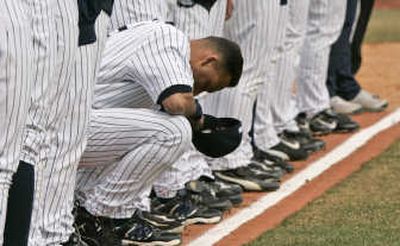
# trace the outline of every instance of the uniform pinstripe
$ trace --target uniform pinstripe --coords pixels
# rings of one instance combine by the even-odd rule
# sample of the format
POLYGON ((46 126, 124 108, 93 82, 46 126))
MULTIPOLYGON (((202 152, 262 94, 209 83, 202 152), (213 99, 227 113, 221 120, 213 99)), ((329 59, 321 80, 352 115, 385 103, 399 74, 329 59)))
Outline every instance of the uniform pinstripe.
POLYGON ((91 122, 89 142, 80 164, 80 173, 78 185, 78 194, 84 201, 84 206, 93 214, 116 218, 126 218, 131 216, 136 209, 149 210, 148 196, 155 178, 172 164, 188 147, 191 141, 191 128, 189 123, 183 116, 174 116, 158 111, 156 105, 158 98, 165 89, 178 85, 193 86, 193 77, 189 62, 189 43, 187 37, 174 27, 160 22, 143 22, 131 26, 126 30, 111 35, 108 40, 96 86, 94 105, 95 109, 91 122), (144 98, 144 92, 148 97, 145 101, 152 103, 146 106, 141 99, 136 102, 135 97, 144 98))
POLYGON ((324 109, 329 108, 329 99, 325 83, 320 81, 325 81, 327 69, 327 62, 330 46, 338 36, 344 18, 343 14, 345 3, 342 1, 298 0, 300 1, 289 1, 289 22, 287 26, 286 31, 282 54, 278 60, 276 66, 276 75, 273 80, 277 83, 269 90, 274 92, 259 98, 272 98, 271 105, 258 111, 258 118, 256 114, 254 129, 254 139, 257 146, 262 149, 266 150, 274 145, 268 143, 271 138, 271 134, 267 127, 261 123, 263 119, 270 111, 275 129, 278 133, 286 129, 291 130, 298 130, 294 120, 295 117, 299 111, 296 108, 296 102, 293 101, 292 87, 297 73, 298 75, 298 91, 296 97, 301 111, 306 110, 312 115, 324 109), (299 63, 300 52, 302 57, 299 63))
POLYGON ((31 0, 30 2, 33 11, 32 22, 33 40, 34 50, 33 55, 34 59, 32 93, 30 102, 28 122, 26 124, 23 149, 21 159, 27 163, 38 165, 40 160, 45 159, 49 148, 49 143, 45 142, 45 137, 47 125, 49 118, 49 105, 51 105, 52 93, 57 92, 54 81, 54 65, 56 62, 56 43, 57 35, 54 20, 55 16, 56 4, 56 0, 45 0, 41 1, 31 0))
MULTIPOLYGON (((101 42, 91 45, 78 48, 78 10, 77 5, 71 7, 69 1, 57 0, 56 27, 58 36, 57 45, 58 50, 55 76, 56 84, 50 94, 50 115, 47 127, 46 141, 52 142, 45 167, 37 169, 36 191, 38 195, 34 209, 33 220, 30 238, 30 245, 57 245, 67 240, 73 229, 72 224, 73 219, 71 214, 73 203, 75 173, 79 159, 85 145, 85 131, 88 121, 92 95, 92 84, 95 77, 96 63, 101 53, 101 42)), ((108 17, 98 25, 98 40, 105 39, 108 17)))
POLYGON ((346 0, 335 1, 323 0, 311 0, 310 7, 308 13, 306 36, 303 48, 302 47, 298 79, 298 85, 297 104, 300 111, 307 112, 310 116, 330 107, 329 94, 325 82, 326 82, 330 47, 336 40, 339 37, 344 20, 346 5, 346 0))
POLYGON ((115 30, 121 27, 143 21, 151 21, 157 19, 160 21, 165 21, 167 17, 167 13, 168 9, 167 0, 115 0, 115 1, 111 18, 110 31, 115 30))
MULTIPOLYGON (((230 89, 226 89, 221 92, 209 95, 203 106, 205 112, 213 115, 220 116, 236 117, 242 121, 244 133, 250 130, 252 115, 252 108, 258 92, 263 84, 266 80, 265 68, 268 67, 269 60, 275 46, 276 34, 275 29, 278 25, 278 14, 281 7, 279 1, 246 0, 244 1, 234 1, 235 11, 232 17, 227 23, 225 27, 225 33, 226 37, 238 43, 241 47, 244 57, 244 67, 242 77, 237 87, 230 89), (273 40, 270 42, 260 42, 260 40, 273 40)), ((249 138, 245 133, 243 141, 237 150, 225 157, 209 160, 209 164, 216 170, 230 169, 247 165, 252 157, 252 151, 249 138)))
POLYGON ((179 7, 176 2, 171 0, 169 4, 168 20, 172 21, 178 29, 182 30, 186 34, 192 39, 197 39, 202 38, 213 35, 214 36, 222 36, 224 19, 226 10, 226 0, 218 0, 211 9, 210 12, 199 4, 193 5, 195 6, 189 8, 179 7))
MULTIPOLYGON (((255 108, 253 128, 253 139, 256 146, 260 149, 266 151, 270 148, 279 143, 278 133, 275 128, 275 116, 280 113, 279 110, 287 105, 282 100, 283 95, 290 95, 291 91, 290 83, 283 84, 278 82, 278 75, 286 75, 284 74, 280 74, 278 70, 279 63, 282 59, 282 56, 286 47, 284 42, 286 27, 288 20, 288 8, 287 4, 282 6, 277 13, 278 17, 276 28, 271 30, 276 34, 271 38, 275 38, 275 46, 271 53, 271 58, 266 68, 266 79, 257 97, 257 102, 255 108)), ((287 2, 293 2, 291 0, 287 2)))
MULTIPOLYGON (((50 32, 57 33, 56 47, 57 51, 56 56, 56 61, 52 65, 51 69, 54 73, 51 83, 55 86, 45 92, 48 97, 49 113, 49 117, 46 123, 47 132, 44 141, 50 143, 50 148, 47 154, 47 159, 42 166, 40 161, 35 168, 35 199, 32 217, 31 230, 30 234, 29 245, 46 245, 46 235, 42 234, 45 224, 44 220, 48 205, 51 199, 47 200, 45 193, 44 182, 52 178, 48 174, 53 166, 50 161, 51 152, 58 147, 54 139, 61 124, 66 115, 66 111, 64 107, 68 100, 68 90, 70 83, 71 73, 75 60, 78 29, 77 28, 77 6, 67 6, 67 1, 59 0, 55 2, 54 11, 55 19, 53 19, 55 26, 50 32)), ((24 155, 28 158, 34 158, 34 152, 27 151, 24 155)), ((32 131, 27 139, 35 139, 35 132, 32 131)), ((27 141, 26 146, 30 146, 29 141, 27 141)))
MULTIPOLYGON (((174 23, 176 27, 184 32, 192 39, 198 39, 213 35, 214 36, 222 36, 223 34, 224 21, 226 9, 227 0, 218 0, 209 12, 204 8, 198 5, 191 8, 182 8, 177 6, 175 0, 170 6, 169 19, 174 23)), ((171 198, 176 195, 177 190, 183 189, 186 183, 192 180, 195 180, 202 176, 213 177, 211 170, 204 158, 192 147, 192 149, 184 154, 172 167, 158 177, 154 185, 154 189, 158 197, 171 198)), ((199 103, 203 104, 204 97, 199 99, 199 103)))
POLYGON ((33 52, 31 38, 31 13, 27 1, 14 1, 6 0, 0 2, 0 25, 2 30, 0 36, 0 140, 0 242, 1 245, 3 242, 3 236, 8 194, 12 176, 16 171, 18 166, 22 141, 22 136, 28 108, 31 80, 32 82, 32 63, 31 52, 33 52))
POLYGON ((295 96, 292 92, 293 85, 296 78, 299 65, 300 53, 304 43, 309 6, 310 6, 310 0, 288 1, 289 13, 289 18, 286 30, 284 44, 284 50, 280 58, 277 63, 277 84, 287 88, 282 90, 282 94, 278 97, 277 97, 274 105, 271 110, 273 115, 274 125, 277 132, 281 132, 286 129, 287 130, 297 131, 298 128, 294 119, 298 113, 296 106, 295 96))

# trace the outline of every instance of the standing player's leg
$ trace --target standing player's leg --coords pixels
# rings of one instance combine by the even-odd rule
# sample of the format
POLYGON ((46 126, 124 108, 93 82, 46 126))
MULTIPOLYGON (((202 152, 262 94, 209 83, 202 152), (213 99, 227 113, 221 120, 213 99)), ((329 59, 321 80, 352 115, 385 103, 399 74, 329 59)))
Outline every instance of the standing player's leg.
POLYGON ((271 56, 267 65, 266 70, 265 82, 257 96, 257 102, 255 106, 253 130, 253 136, 254 144, 256 147, 256 154, 265 153, 265 157, 270 156, 270 162, 275 157, 285 160, 290 160, 294 161, 299 160, 303 160, 308 157, 307 153, 297 141, 286 139, 282 137, 278 137, 278 133, 274 126, 274 116, 280 115, 280 109, 282 102, 285 106, 290 100, 291 96, 291 83, 278 83, 278 68, 277 63, 281 60, 285 48, 284 39, 286 27, 288 20, 288 9, 287 4, 281 6, 280 10, 277 14, 277 24, 273 31, 275 34, 275 47, 271 52, 271 56))
MULTIPOLYGON (((52 178, 49 174, 53 168, 50 164, 50 154, 58 147, 55 140, 58 131, 66 116, 66 106, 69 101, 68 91, 70 87, 70 80, 76 55, 78 39, 78 6, 63 0, 55 0, 54 13, 55 18, 52 19, 55 29, 49 32, 56 33, 56 47, 55 62, 51 65, 54 66, 51 84, 45 95, 48 108, 45 108, 48 117, 45 127, 44 143, 49 144, 48 149, 40 155, 46 157, 39 160, 39 164, 35 167, 35 200, 33 212, 29 243, 31 245, 45 245, 47 235, 42 234, 45 222, 44 220, 48 215, 48 207, 53 201, 46 196, 46 192, 48 192, 44 186, 44 181, 48 182, 52 178)), ((27 140, 34 138, 35 131, 29 131, 27 140)), ((33 153, 27 152, 26 156, 29 157, 33 153)), ((26 146, 32 145, 27 141, 26 146)))
POLYGON ((293 96, 293 84, 297 68, 298 60, 298 54, 303 42, 306 28, 309 0, 288 1, 288 10, 283 10, 280 19, 280 26, 283 30, 278 37, 277 58, 275 62, 271 63, 268 73, 270 74, 269 79, 258 97, 254 119, 254 140, 255 144, 258 148, 255 152, 255 159, 260 160, 265 159, 271 161, 278 157, 290 160, 301 160, 307 158, 307 152, 315 151, 324 147, 323 141, 315 139, 305 133, 300 132, 295 122, 296 112, 294 104, 292 100, 293 96), (280 142, 274 146, 271 141, 277 138, 267 132, 272 128, 280 135, 280 142), (272 116, 272 120, 267 120, 272 116))
POLYGON ((358 129, 359 125, 346 116, 337 114, 330 109, 330 105, 329 94, 325 84, 327 76, 330 47, 338 38, 343 25, 346 6, 346 1, 342 0, 338 1, 312 0, 309 11, 306 37, 301 56, 300 66, 298 80, 298 86, 297 101, 300 111, 305 112, 310 120, 310 128, 316 134, 325 134, 336 131, 341 132, 349 132, 358 129))
POLYGON ((307 23, 307 19, 310 0, 297 0, 293 1, 288 1, 288 18, 285 30, 285 35, 282 48, 283 48, 282 52, 276 64, 277 77, 276 86, 282 86, 280 97, 275 97, 274 105, 271 109, 273 117, 275 130, 279 133, 288 130, 297 131, 298 129, 295 120, 294 120, 298 113, 295 103, 293 101, 293 89, 294 83, 298 69, 300 56, 299 54, 304 42, 307 23))
POLYGON ((76 56, 74 72, 71 76, 70 86, 68 96, 69 100, 67 113, 63 123, 57 133, 56 137, 58 149, 52 149, 48 165, 50 166, 44 177, 45 196, 50 203, 47 204, 42 231, 45 236, 46 244, 50 244, 68 241, 68 237, 73 231, 73 223, 74 219, 72 214, 75 185, 76 170, 81 156, 86 146, 87 128, 89 120, 92 101, 94 83, 99 65, 101 55, 106 39, 106 32, 109 21, 109 17, 102 13, 97 19, 96 24, 97 42, 92 44, 78 47, 76 56))
POLYGON ((350 37, 352 32, 352 28, 355 20, 358 0, 348 0, 346 10, 345 21, 339 37, 332 45, 329 60, 329 64, 327 82, 327 86, 331 100, 331 106, 336 112, 343 113, 356 113, 360 111, 362 106, 354 103, 346 102, 353 99, 361 90, 360 86, 353 76, 351 69, 351 58, 350 37))
POLYGON ((32 93, 30 99, 30 104, 24 137, 21 157, 20 168, 24 170, 23 177, 16 177, 13 183, 16 187, 16 194, 10 193, 9 207, 11 208, 6 227, 12 236, 7 239, 5 244, 10 245, 23 245, 22 240, 27 241, 32 210, 33 193, 34 187, 34 172, 33 165, 37 169, 42 167, 49 145, 44 139, 48 117, 48 107, 49 105, 48 96, 54 83, 49 83, 53 76, 55 60, 56 44, 57 33, 55 31, 54 20, 55 0, 41 0, 39 1, 31 1, 32 18, 33 50, 32 56, 34 60, 32 89, 32 93), (29 211, 29 214, 22 212, 29 211))
MULTIPOLYGON (((0 143, 0 245, 4 244, 3 237, 6 219, 7 207, 10 186, 13 181, 13 175, 16 173, 14 180, 19 180, 21 174, 23 175, 25 168, 32 169, 25 164, 24 167, 18 168, 23 135, 26 117, 29 103, 30 89, 32 78, 32 59, 30 55, 32 51, 31 22, 30 18, 31 14, 29 6, 25 2, 17 1, 9 1, 8 0, 0 2, 0 24, 2 30, 0 36, 0 143)), ((13 236, 7 232, 5 237, 13 236)), ((27 228, 23 225, 25 233, 27 228)), ((18 196, 22 194, 15 194, 18 196)))
POLYGON ((361 65, 362 59, 361 52, 361 48, 367 28, 372 11, 374 6, 375 0, 359 0, 360 9, 360 13, 356 25, 353 37, 351 41, 351 47, 352 55, 351 53, 352 61, 352 70, 353 74, 357 73, 361 65))
POLYGON ((326 109, 330 108, 328 91, 325 84, 327 75, 330 47, 337 39, 343 25, 346 6, 346 1, 342 0, 338 1, 316 0, 311 0, 308 16, 308 20, 306 37, 301 54, 300 66, 298 80, 298 105, 300 109, 310 115, 314 115, 326 109))
POLYGON ((331 98, 332 96, 331 103, 336 112, 348 114, 356 113, 362 110, 371 111, 379 111, 383 110, 387 107, 388 102, 372 95, 371 93, 361 88, 352 71, 352 57, 351 45, 349 41, 351 38, 352 28, 355 21, 358 0, 347 0, 347 6, 345 23, 344 25, 339 38, 332 46, 330 55, 327 85, 331 98))
MULTIPOLYGON (((260 40, 275 40, 274 36, 273 27, 277 25, 278 16, 275 14, 279 12, 280 5, 278 1, 235 1, 235 11, 233 15, 226 25, 225 30, 226 37, 238 43, 241 47, 245 60, 242 77, 237 87, 233 88, 225 89, 221 92, 210 94, 204 102, 204 112, 210 114, 223 117, 223 116, 239 118, 242 122, 244 135, 242 142, 238 149, 232 153, 222 158, 212 160, 208 160, 213 170, 231 170, 224 173, 224 178, 231 179, 225 175, 231 174, 235 176, 235 180, 241 183, 242 185, 247 184, 246 189, 264 190, 272 187, 276 189, 275 183, 270 187, 270 183, 262 181, 265 176, 257 178, 257 175, 239 175, 238 171, 249 165, 252 155, 252 149, 248 135, 251 126, 252 118, 252 110, 255 99, 258 92, 265 81, 265 69, 268 65, 268 60, 274 47, 274 42, 260 42, 260 40)), ((219 172, 215 174, 221 176, 223 173, 219 172)))

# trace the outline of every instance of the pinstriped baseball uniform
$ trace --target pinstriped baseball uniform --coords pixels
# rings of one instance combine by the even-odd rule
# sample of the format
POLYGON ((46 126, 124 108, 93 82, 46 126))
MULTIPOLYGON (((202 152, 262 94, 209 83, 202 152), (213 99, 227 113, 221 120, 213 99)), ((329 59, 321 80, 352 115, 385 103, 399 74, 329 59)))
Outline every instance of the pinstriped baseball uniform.
POLYGON ((307 110, 311 115, 329 107, 329 99, 325 84, 318 80, 326 78, 327 68, 327 62, 330 46, 338 36, 340 32, 340 28, 343 22, 341 18, 344 16, 344 9, 345 3, 341 1, 302 0, 298 1, 289 1, 290 16, 285 38, 282 55, 278 60, 276 68, 275 87, 275 92, 267 96, 273 99, 269 108, 262 108, 265 110, 258 110, 258 118, 256 114, 254 129, 254 138, 257 146, 265 151, 272 145, 265 144, 271 136, 262 124, 257 124, 257 122, 271 112, 275 129, 278 133, 284 130, 298 130, 294 119, 299 112, 297 108, 291 90, 293 83, 298 73, 298 91, 296 96, 302 111, 307 110), (302 52, 302 59, 299 65, 299 60, 300 52, 302 52))
POLYGON ((168 3, 169 3, 168 20, 172 21, 175 25, 175 26, 186 34, 192 39, 196 39, 203 38, 209 36, 223 36, 223 25, 225 17, 227 0, 217 0, 213 6, 210 11, 198 4, 196 4, 192 7, 188 8, 183 7, 179 7, 174 0, 169 0, 168 3))
POLYGON ((274 100, 274 104, 271 110, 273 117, 275 129, 279 133, 286 129, 287 130, 297 131, 298 129, 295 118, 299 112, 297 111, 295 97, 292 92, 292 87, 296 77, 299 65, 300 54, 304 41, 309 8, 310 4, 310 0, 298 0, 294 1, 288 1, 289 15, 284 41, 284 49, 280 58, 277 62, 277 71, 276 84, 287 89, 282 89, 282 94, 274 100))
MULTIPOLYGON (((176 27, 184 32, 192 39, 198 39, 213 35, 222 37, 227 0, 218 0, 214 5, 209 12, 203 7, 196 5, 191 8, 186 8, 178 7, 175 1, 170 6, 169 19, 174 23, 176 27)), ((169 198, 174 197, 178 189, 183 189, 186 183, 192 180, 195 180, 202 176, 213 177, 209 166, 202 156, 192 146, 191 150, 184 153, 172 167, 158 177, 154 185, 154 189, 158 197, 169 198)), ((200 98, 199 101, 202 105, 205 98, 200 98)))
POLYGON ((30 245, 57 245, 68 240, 69 236, 73 230, 72 226, 73 220, 72 214, 75 179, 77 165, 86 143, 86 130, 91 106, 92 88, 105 37, 108 24, 109 17, 98 18, 96 27, 99 41, 94 44, 78 47, 78 10, 77 5, 72 7, 69 1, 57 0, 57 24, 58 44, 56 79, 60 80, 51 105, 48 125, 50 133, 46 135, 51 144, 48 159, 44 168, 37 173, 38 180, 36 185, 39 196, 34 215, 30 238, 30 245))
POLYGON ((0 171, 0 245, 3 245, 3 236, 5 221, 8 193, 12 178, 18 167, 19 160, 22 143, 22 136, 29 103, 30 87, 32 79, 32 61, 31 54, 32 50, 31 33, 31 14, 30 9, 25 1, 3 0, 0 4, 0 26, 2 31, 0 33, 0 171))
MULTIPOLYGON (((290 84, 281 84, 278 80, 278 65, 284 52, 285 46, 284 40, 287 22, 288 22, 288 8, 287 3, 282 5, 277 13, 278 17, 277 25, 271 30, 275 33, 274 40, 275 47, 271 53, 271 58, 266 68, 266 79, 257 97, 257 102, 254 113, 253 136, 254 144, 260 149, 266 151, 270 148, 278 144, 280 140, 277 135, 277 132, 274 126, 275 120, 274 115, 279 112, 280 108, 286 106, 287 102, 290 102, 290 96, 286 103, 280 100, 283 95, 290 95, 291 89, 290 84), (281 103, 284 105, 277 105, 281 103)), ((294 0, 288 0, 289 3, 294 0)))
POLYGON ((173 26, 158 22, 142 22, 137 24, 130 25, 127 30, 112 34, 108 39, 96 85, 94 105, 95 109, 91 119, 88 144, 80 164, 80 171, 83 175, 78 179, 78 192, 84 203, 85 208, 93 214, 116 218, 128 218, 138 209, 145 210, 149 209, 148 197, 155 178, 169 167, 187 149, 191 142, 191 127, 187 119, 182 116, 174 116, 159 111, 157 106, 163 99, 167 91, 185 91, 193 86, 193 76, 189 61, 189 43, 187 37, 173 26), (148 97, 147 102, 152 102, 144 108, 143 92, 148 97), (137 104, 135 100, 139 96, 137 104))
MULTIPOLYGON (((226 89, 221 92, 209 95, 203 106, 205 112, 213 115, 220 116, 236 117, 242 121, 244 133, 250 130, 252 115, 252 108, 258 92, 267 79, 266 69, 270 61, 271 55, 275 46, 276 34, 275 29, 278 25, 279 18, 277 14, 281 8, 280 1, 246 0, 240 1, 234 1, 235 10, 233 15, 230 20, 226 23, 225 30, 226 37, 238 43, 242 50, 244 57, 244 67, 242 77, 237 87, 226 89), (260 42, 260 40, 271 40, 271 42, 260 42)), ((242 142, 238 149, 225 157, 208 161, 211 167, 216 170, 225 170, 247 165, 252 157, 252 150, 248 135, 244 134, 242 142)))
POLYGON ((21 159, 22 160, 33 165, 44 165, 43 163, 47 158, 47 154, 49 150, 49 143, 45 141, 45 134, 47 134, 47 126, 49 119, 49 108, 52 104, 55 96, 60 94, 57 89, 59 80, 55 81, 54 64, 56 63, 57 37, 56 29, 54 21, 56 12, 56 6, 57 2, 54 0, 30 0, 30 4, 33 12, 32 20, 33 42, 34 48, 33 53, 34 61, 32 90, 31 101, 28 114, 29 114, 26 125, 23 148, 21 159))
MULTIPOLYGON (((55 87, 50 87, 45 93, 48 106, 48 118, 46 122, 45 143, 50 142, 50 150, 45 154, 48 160, 38 160, 35 170, 35 199, 32 217, 31 229, 29 241, 29 245, 46 245, 46 235, 43 234, 45 225, 45 215, 48 211, 47 207, 52 201, 51 196, 46 198, 46 192, 48 192, 44 186, 51 178, 57 178, 54 176, 50 177, 49 173, 54 167, 50 159, 51 151, 55 152, 57 146, 54 138, 67 113, 65 106, 69 100, 68 91, 72 71, 74 67, 78 38, 78 29, 77 24, 78 18, 77 9, 77 5, 70 5, 68 1, 60 0, 55 0, 54 13, 55 17, 51 19, 54 23, 53 29, 49 30, 48 39, 52 38, 51 33, 57 33, 56 46, 57 51, 55 62, 50 64, 50 70, 53 70, 53 76, 50 83, 55 87)), ((34 140, 39 136, 34 132, 38 128, 34 128, 27 135, 27 140, 25 143, 26 148, 24 152, 25 158, 31 158, 31 160, 35 160, 34 152, 35 148, 28 148, 32 146, 30 139, 34 140)), ((50 15, 52 5, 48 2, 48 12, 50 15)), ((40 112, 44 108, 38 107, 36 111, 40 112)), ((42 67, 46 67, 46 63, 43 63, 42 67)), ((35 123, 40 127, 40 122, 35 123)), ((38 101, 38 105, 40 106, 41 101, 38 101)), ((52 28, 49 24, 47 28, 52 28)), ((38 157, 43 157, 41 153, 38 157)), ((30 112, 35 115, 33 110, 30 112)), ((50 43, 47 44, 50 49, 50 43)), ((49 192, 55 192, 55 189, 49 192)), ((48 53, 48 60, 50 54, 48 53)), ((40 90, 38 94, 40 97, 40 90)))
POLYGON ((115 30, 123 26, 130 24, 136 23, 142 21, 149 21, 157 19, 161 21, 165 21, 167 17, 167 13, 168 9, 167 0, 115 0, 112 14, 111 18, 110 31, 115 30))
POLYGON ((330 47, 336 40, 339 36, 343 25, 346 7, 346 0, 335 1, 323 0, 310 0, 310 7, 308 13, 306 35, 303 48, 302 47, 301 55, 298 78, 298 85, 297 104, 301 112, 307 112, 310 116, 330 107, 329 94, 325 82, 326 82, 329 58, 330 47))

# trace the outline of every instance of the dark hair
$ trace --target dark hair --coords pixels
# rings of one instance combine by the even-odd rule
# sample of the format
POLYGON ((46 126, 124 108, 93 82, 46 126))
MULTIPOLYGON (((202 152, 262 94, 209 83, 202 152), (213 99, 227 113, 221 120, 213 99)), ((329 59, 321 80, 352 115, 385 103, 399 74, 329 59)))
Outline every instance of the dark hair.
POLYGON ((234 42, 227 39, 218 37, 211 36, 206 38, 217 52, 221 55, 222 59, 222 66, 225 71, 231 75, 231 81, 229 86, 232 87, 236 86, 239 82, 243 69, 243 57, 239 45, 234 42))

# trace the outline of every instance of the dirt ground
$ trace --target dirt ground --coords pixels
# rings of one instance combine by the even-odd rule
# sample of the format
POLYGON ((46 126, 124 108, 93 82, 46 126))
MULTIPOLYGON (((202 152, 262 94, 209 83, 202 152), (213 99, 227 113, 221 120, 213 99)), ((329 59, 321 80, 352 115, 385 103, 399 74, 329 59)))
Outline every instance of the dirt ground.
POLYGON ((395 8, 400 8, 400 1, 398 0, 377 0, 376 3, 376 7, 378 8, 382 8, 380 9, 384 8, 386 9, 395 8))
MULTIPOLYGON (((260 216, 241 227, 232 234, 220 241, 217 245, 241 245, 254 239, 266 230, 272 228, 277 225, 285 218, 291 214, 299 210, 309 202, 362 166, 362 164, 376 156, 384 150, 395 140, 400 138, 400 126, 397 126, 392 129, 381 134, 367 145, 360 149, 356 153, 337 165, 319 178, 311 182, 297 192, 291 197, 283 201, 260 216)), ((367 113, 353 117, 362 127, 366 127, 378 121, 387 114, 400 106, 400 43, 384 43, 382 44, 372 44, 364 46, 363 53, 364 58, 362 68, 357 76, 363 88, 375 93, 388 100, 390 104, 386 112, 380 113, 367 113)), ((327 142, 327 149, 313 156, 306 162, 295 163, 296 170, 295 174, 297 173, 344 141, 352 135, 337 134, 329 136, 323 139, 327 142)), ((212 226, 196 225, 186 229, 184 233, 184 244, 186 244, 206 231, 212 226)), ((228 217, 257 200, 266 193, 246 193, 244 196, 244 203, 238 208, 233 209, 227 216, 228 217)), ((393 3, 398 3, 400 7, 400 1, 394 0, 393 3)))

